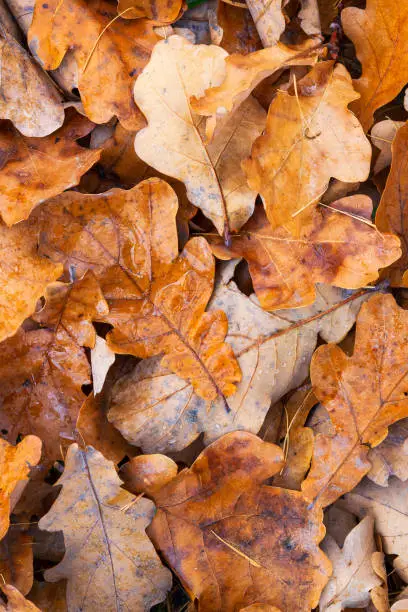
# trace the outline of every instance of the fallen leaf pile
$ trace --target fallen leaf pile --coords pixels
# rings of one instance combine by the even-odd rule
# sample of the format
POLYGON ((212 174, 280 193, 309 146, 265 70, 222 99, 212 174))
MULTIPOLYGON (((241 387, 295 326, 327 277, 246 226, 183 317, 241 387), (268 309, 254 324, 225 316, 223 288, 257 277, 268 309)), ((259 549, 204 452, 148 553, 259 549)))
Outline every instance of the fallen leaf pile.
POLYGON ((399 0, 26 0, 6 0, 0 4, 0 608, 9 612, 275 612, 408 611, 408 4, 399 0))

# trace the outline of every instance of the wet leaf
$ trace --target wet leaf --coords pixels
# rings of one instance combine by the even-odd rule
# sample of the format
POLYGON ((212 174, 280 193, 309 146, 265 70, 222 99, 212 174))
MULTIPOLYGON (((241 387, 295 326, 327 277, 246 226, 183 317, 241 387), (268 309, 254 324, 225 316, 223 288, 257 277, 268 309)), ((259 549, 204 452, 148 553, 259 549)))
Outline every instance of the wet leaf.
POLYGON ((385 439, 391 424, 408 415, 408 390, 406 376, 406 344, 408 332, 408 313, 399 308, 391 295, 376 295, 363 305, 358 316, 354 355, 348 358, 339 347, 332 344, 320 347, 315 353, 311 365, 311 379, 316 396, 328 412, 335 430, 334 435, 317 434, 311 470, 302 486, 303 493, 316 504, 325 506, 335 501, 338 497, 354 488, 371 467, 368 457, 369 448, 376 446, 385 439))
POLYGON ((99 608, 105 610, 117 610, 127 608, 137 611, 149 610, 151 606, 163 600, 171 585, 171 574, 161 563, 144 531, 154 515, 154 504, 143 497, 135 501, 133 496, 120 488, 121 482, 116 473, 113 464, 91 447, 82 452, 74 443, 68 451, 64 473, 58 482, 62 490, 52 508, 40 521, 39 528, 49 531, 63 531, 66 550, 64 558, 59 564, 45 572, 45 580, 54 582, 63 578, 68 580, 67 593, 68 609, 73 610, 93 611, 99 608))
POLYGON ((245 432, 234 432, 221 438, 203 451, 190 468, 183 471, 153 495, 158 509, 148 531, 153 542, 178 575, 191 598, 197 598, 200 612, 239 609, 255 604, 293 610, 305 611, 317 605, 320 594, 330 572, 330 564, 318 547, 324 532, 321 511, 317 508, 310 510, 300 493, 261 484, 282 466, 282 454, 279 448, 245 432))

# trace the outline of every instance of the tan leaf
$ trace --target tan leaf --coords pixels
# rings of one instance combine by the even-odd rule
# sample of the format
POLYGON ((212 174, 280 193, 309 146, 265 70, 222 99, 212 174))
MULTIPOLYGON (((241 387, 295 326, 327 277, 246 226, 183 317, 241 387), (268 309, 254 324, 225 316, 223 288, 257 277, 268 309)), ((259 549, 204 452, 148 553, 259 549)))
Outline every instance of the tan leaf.
POLYGON ((388 119, 386 119, 375 124, 372 128, 370 133, 371 135, 371 143, 381 150, 377 158, 374 167, 374 173, 377 174, 387 167, 391 165, 392 157, 392 151, 391 146, 397 132, 405 123, 401 121, 395 121, 388 119))
POLYGON ((335 430, 334 435, 317 434, 311 469, 301 489, 306 497, 323 506, 333 503, 338 497, 354 488, 371 467, 368 457, 369 448, 376 446, 385 439, 391 424, 408 415, 407 356, 406 349, 408 338, 408 313, 398 307, 392 296, 378 294, 363 305, 357 318, 357 329, 353 357, 347 357, 341 349, 333 344, 322 346, 315 352, 311 365, 311 379, 316 396, 328 411, 335 430))
POLYGON ((19 482, 26 479, 29 475, 31 466, 35 466, 40 461, 42 444, 40 439, 32 435, 28 435, 16 447, 9 444, 4 439, 0 439, 0 540, 6 535, 9 525, 10 503, 10 498, 19 482))
POLYGON ((243 257, 247 260, 255 291, 262 307, 267 310, 282 308, 294 308, 311 304, 315 299, 315 283, 324 283, 351 289, 362 287, 378 278, 380 268, 386 267, 398 259, 401 252, 398 238, 390 234, 381 234, 367 218, 371 215, 372 203, 368 196, 359 194, 341 199, 326 206, 305 211, 298 236, 285 226, 272 229, 262 208, 258 208, 252 218, 242 229, 238 235, 233 235, 230 248, 226 248, 218 236, 209 234, 208 238, 216 256, 222 258, 243 257))
POLYGON ((34 207, 51 197, 78 183, 81 177, 100 157, 100 151, 91 151, 80 146, 74 141, 87 135, 95 125, 74 111, 69 113, 63 126, 50 136, 41 139, 24 137, 14 128, 5 122, 0 125, 0 157, 5 160, 0 169, 0 212, 6 225, 11 225, 27 218, 34 207))
POLYGON ((96 396, 102 389, 108 372, 110 367, 115 361, 115 355, 106 342, 102 337, 96 336, 95 346, 91 350, 91 362, 93 386, 93 391, 96 396))
POLYGON ((165 452, 183 449, 204 431, 206 445, 228 431, 243 429, 257 433, 261 427, 270 406, 289 390, 301 384, 308 374, 309 365, 319 334, 327 341, 339 342, 351 327, 362 301, 367 298, 366 294, 350 294, 331 287, 318 286, 318 298, 312 307, 283 312, 267 313, 261 309, 254 296, 250 298, 241 293, 232 278, 233 268, 230 264, 217 286, 210 305, 210 312, 221 308, 227 313, 229 329, 227 339, 233 348, 242 371, 242 378, 234 395, 228 398, 228 412, 221 398, 209 403, 194 394, 193 387, 161 366, 158 359, 147 359, 138 364, 133 371, 118 381, 114 388, 108 418, 132 444, 142 447, 145 452, 165 452))
POLYGON ((366 516, 347 536, 342 549, 328 533, 322 543, 322 548, 329 558, 333 566, 333 573, 322 594, 319 604, 319 611, 341 612, 344 608, 356 607, 363 608, 371 602, 370 590, 381 585, 382 582, 373 569, 371 556, 376 550, 374 539, 374 519, 366 516))
MULTIPOLYGON (((371 147, 357 119, 347 107, 358 95, 353 89, 350 76, 342 64, 337 64, 333 69, 333 61, 318 63, 297 85, 294 91, 279 91, 269 108, 266 132, 255 141, 252 148, 251 157, 242 163, 250 187, 261 195, 269 221, 273 227, 294 222, 296 217, 306 209, 316 204, 326 189, 331 177, 347 182, 365 181, 369 175, 371 154, 371 147)), ((300 226, 303 219, 298 219, 300 226)))
POLYGON ((65 262, 66 271, 74 271, 79 278, 89 268, 96 274, 109 305, 110 313, 99 318, 112 324, 115 328, 107 336, 109 346, 117 353, 132 354, 140 358, 162 355, 162 365, 192 383, 199 396, 209 400, 230 395, 235 392, 235 384, 242 376, 231 349, 224 341, 227 330, 227 318, 221 311, 204 312, 213 290, 214 262, 209 246, 203 237, 194 238, 188 242, 181 254, 178 253, 176 224, 177 200, 175 193, 167 183, 158 179, 150 179, 129 190, 114 190, 98 195, 86 195, 68 192, 49 202, 40 212, 37 226, 41 236, 43 250, 51 257, 65 262))
POLYGON ((19 530, 17 526, 12 525, 7 534, 0 543, 0 575, 6 583, 13 586, 20 591, 21 595, 26 595, 31 590, 33 583, 33 540, 31 536, 19 530))
POLYGON ((408 123, 406 123, 398 131, 392 144, 392 162, 386 185, 376 215, 376 224, 381 231, 390 231, 398 235, 401 240, 402 256, 385 273, 393 285, 397 285, 408 283, 408 277, 405 273, 408 267, 408 249, 407 245, 408 235, 406 229, 406 225, 408 218, 408 183, 407 179, 408 163, 408 123))
MULTIPOLYGON (((300 22, 302 28, 305 33, 311 36, 317 36, 321 35, 321 28, 319 6, 319 0, 301 0, 301 9, 298 15, 300 22)), ((327 4, 331 4, 328 1, 327 4)), ((335 0, 333 0, 334 4, 335 0)))
POLYGON ((408 548, 407 544, 408 536, 408 490, 406 484, 393 477, 389 481, 388 487, 380 487, 365 478, 352 492, 347 494, 339 503, 361 517, 368 515, 373 517, 375 521, 375 532, 381 536, 385 554, 398 555, 393 562, 395 569, 406 583, 408 576, 408 548))
POLYGON ((162 24, 171 23, 177 20, 182 12, 183 2, 182 0, 168 0, 165 2, 161 0, 118 0, 118 13, 123 15, 124 18, 128 19, 141 18, 145 17, 152 20, 156 23, 162 24))
POLYGON ((26 224, 20 224, 12 228, 7 228, 0 222, 0 249, 3 253, 7 253, 7 257, 2 257, 2 263, 0 269, 0 341, 14 335, 24 320, 34 312, 37 302, 45 293, 47 285, 55 281, 62 274, 62 266, 51 262, 45 258, 40 257, 37 253, 37 237, 27 230, 26 224))
POLYGON ((381 584, 373 588, 370 593, 372 602, 375 608, 379 612, 390 612, 389 597, 387 582, 387 572, 385 566, 385 555, 381 552, 374 552, 371 558, 372 566, 374 571, 381 581, 381 584))
POLYGON ((367 475, 372 481, 381 486, 387 486, 389 477, 396 476, 401 480, 405 482, 408 478, 408 419, 403 419, 389 428, 389 432, 387 437, 380 445, 375 448, 370 450, 368 457, 371 464, 371 469, 367 475))
POLYGON ((73 440, 76 417, 85 397, 80 387, 91 382, 89 363, 83 347, 93 347, 95 340, 95 332, 91 320, 107 313, 107 306, 95 278, 90 274, 80 281, 72 284, 55 283, 48 288, 45 307, 33 316, 40 327, 31 326, 31 330, 20 329, 13 337, 2 343, 2 361, 0 365, 0 420, 9 440, 14 442, 19 434, 36 433, 44 442, 44 452, 47 459, 54 460, 61 455, 60 444, 73 440))
POLYGON ((3 604, 0 599, 0 608, 8 612, 42 612, 33 603, 29 601, 12 585, 2 584, 0 588, 7 598, 7 604, 3 604))
POLYGON ((375 110, 396 97, 408 80, 408 65, 407 61, 408 43, 408 4, 397 0, 367 0, 367 6, 366 10, 350 7, 342 11, 342 24, 345 32, 355 45, 358 58, 362 64, 362 77, 354 82, 355 86, 361 97, 356 104, 356 111, 365 131, 371 127, 375 110))
POLYGON ((228 238, 230 231, 239 229, 252 214, 256 195, 247 185, 241 166, 241 160, 249 154, 251 144, 262 131, 265 124, 265 112, 254 99, 249 99, 225 125, 215 139, 209 144, 205 142, 205 120, 192 111, 189 100, 191 96, 201 96, 208 87, 219 84, 224 79, 226 51, 214 45, 193 45, 181 36, 173 36, 157 44, 148 65, 135 84, 135 99, 148 121, 148 127, 138 132, 135 141, 136 152, 140 158, 161 172, 185 182, 189 201, 201 209, 206 217, 211 219, 220 234, 228 238))
POLYGON ((318 547, 324 533, 321 510, 315 507, 310 509, 300 493, 261 484, 269 477, 278 471, 282 464, 282 454, 279 448, 247 432, 233 432, 219 439, 201 453, 190 468, 185 470, 154 494, 157 510, 148 532, 155 545, 177 574, 192 599, 197 598, 201 612, 220 612, 224 610, 238 610, 254 604, 262 604, 264 610, 270 610, 273 605, 280 610, 308 611, 317 605, 321 591, 330 573, 330 564, 318 547))
POLYGON ((171 480, 177 476, 178 468, 176 463, 170 458, 164 455, 158 454, 152 455, 141 455, 134 457, 121 468, 120 475, 124 482, 124 486, 134 494, 146 493, 150 496, 164 486, 171 480))
POLYGON ((52 508, 39 522, 40 529, 51 531, 63 531, 66 550, 63 560, 56 566, 47 570, 44 575, 47 581, 55 582, 63 578, 68 580, 67 593, 68 609, 93 612, 98 609, 110 611, 127 607, 133 611, 149 610, 151 606, 163 600, 171 585, 171 574, 161 563, 144 531, 154 515, 154 504, 143 497, 132 503, 134 497, 120 488, 121 482, 114 469, 114 465, 91 447, 82 452, 74 443, 67 453, 64 473, 58 482, 62 490, 52 508))
POLYGON ((60 64, 69 48, 77 64, 77 87, 87 116, 96 123, 106 123, 116 115, 125 128, 131 130, 140 128, 140 114, 134 103, 132 92, 133 83, 149 59, 152 48, 159 39, 153 31, 153 23, 146 20, 128 20, 121 18, 117 19, 116 5, 106 0, 48 0, 48 2, 36 1, 33 20, 28 33, 28 40, 30 48, 46 70, 55 70, 60 64))
POLYGON ((248 0, 247 4, 250 11, 264 47, 271 47, 277 43, 285 28, 285 18, 282 9, 283 0, 248 0))

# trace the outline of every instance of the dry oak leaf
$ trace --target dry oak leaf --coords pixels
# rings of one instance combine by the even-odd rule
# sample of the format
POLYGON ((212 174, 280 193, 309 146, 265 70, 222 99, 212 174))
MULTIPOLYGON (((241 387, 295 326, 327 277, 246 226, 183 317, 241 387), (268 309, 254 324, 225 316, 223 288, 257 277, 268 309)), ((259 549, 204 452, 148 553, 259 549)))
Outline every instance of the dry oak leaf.
POLYGON ((391 426, 387 437, 380 445, 375 448, 370 450, 368 457, 371 464, 370 472, 367 475, 372 481, 381 486, 388 487, 388 480, 390 476, 397 476, 400 480, 404 481, 408 480, 408 419, 404 419, 391 426))
POLYGON ((380 230, 394 233, 401 238, 402 256, 384 273, 395 286, 408 284, 408 235, 406 227, 408 217, 408 123, 405 123, 398 131, 391 146, 392 152, 392 160, 391 167, 386 184, 376 215, 376 224, 380 230))
MULTIPOLYGON (((297 65, 309 65, 315 63, 316 59, 312 52, 310 40, 303 45, 290 47, 280 43, 268 48, 255 51, 247 55, 236 53, 225 57, 225 77, 219 85, 208 88, 201 97, 196 96, 192 98, 191 105, 194 112, 209 118, 206 125, 206 134, 209 139, 213 136, 217 123, 222 124, 231 114, 235 112, 242 103, 262 81, 280 70, 297 65)), ((229 4, 221 3, 225 6, 231 8, 229 4)))
POLYGON ((6 440, 0 438, 0 540, 6 535, 9 525, 9 516, 11 508, 11 500, 13 493, 20 481, 26 480, 29 475, 31 466, 35 466, 40 461, 42 444, 40 439, 36 436, 30 435, 24 438, 17 446, 10 445, 6 440))
POLYGON ((408 81, 408 64, 407 60, 408 46, 408 3, 397 0, 367 0, 367 8, 364 10, 353 7, 344 9, 341 14, 343 27, 346 34, 355 45, 357 56, 362 65, 362 76, 353 82, 361 97, 354 108, 366 132, 372 126, 374 113, 377 109, 395 98, 408 81))
POLYGON ((282 453, 280 449, 247 432, 233 432, 220 438, 201 453, 190 468, 183 471, 153 495, 158 510, 147 532, 157 549, 176 573, 192 599, 198 599, 198 611, 238 610, 257 603, 276 607, 281 610, 307 611, 316 606, 331 569, 329 562, 318 546, 324 534, 321 509, 316 508, 308 509, 307 503, 299 492, 267 486, 262 483, 279 470, 282 464, 282 453))
POLYGON ((66 581, 62 580, 56 583, 50 583, 35 580, 29 595, 30 601, 37 605, 41 612, 67 612, 66 595, 66 581))
POLYGON ((371 601, 370 594, 371 589, 379 586, 383 583, 374 570, 372 564, 372 555, 376 550, 374 538, 374 521, 372 517, 366 517, 349 533, 345 539, 343 547, 339 546, 329 532, 323 541, 321 546, 333 564, 333 573, 321 596, 319 607, 319 612, 340 612, 345 608, 355 607, 362 608, 368 605, 371 601))
POLYGON ((45 580, 52 582, 67 578, 67 602, 69 611, 93 612, 98 609, 109 612, 129 610, 140 612, 163 600, 171 586, 171 572, 163 566, 144 531, 154 515, 154 503, 144 498, 135 500, 133 496, 121 488, 122 483, 116 473, 113 463, 105 459, 102 454, 89 446, 85 452, 74 443, 69 448, 66 458, 64 472, 57 484, 62 486, 62 490, 50 510, 39 522, 40 529, 63 532, 66 550, 63 560, 58 565, 44 572, 45 580))
POLYGON ((408 381, 407 374, 408 312, 398 307, 392 295, 378 294, 363 305, 357 318, 357 324, 354 353, 350 358, 337 346, 330 344, 320 347, 313 356, 310 373, 315 395, 328 412, 335 430, 334 435, 317 434, 311 469, 302 486, 304 495, 318 505, 327 506, 343 494, 353 489, 371 467, 368 457, 369 447, 375 447, 386 438, 389 426, 408 415, 408 381))
POLYGON ((43 612, 38 608, 31 602, 24 597, 14 586, 6 584, 1 584, 0 588, 3 593, 7 598, 7 602, 5 605, 0 598, 0 610, 4 610, 6 612, 43 612))
POLYGON ((33 538, 26 533, 19 531, 19 527, 12 525, 7 534, 0 542, 0 574, 6 583, 11 585, 18 589, 22 595, 26 595, 31 590, 33 583, 33 538))
POLYGON ((288 2, 284 0, 248 0, 247 4, 264 47, 270 47, 276 45, 285 28, 286 22, 281 6, 288 2))
POLYGON ((217 25, 222 29, 222 35, 221 46, 229 53, 235 53, 246 54, 251 53, 262 48, 261 42, 251 15, 247 8, 233 5, 222 1, 218 3, 216 15, 217 25))
POLYGON ((141 18, 145 17, 153 21, 158 24, 169 24, 174 22, 181 16, 183 7, 183 0, 118 0, 118 13, 127 19, 141 18))
POLYGON ((324 283, 354 290, 378 279, 378 270, 389 265, 399 258, 401 251, 398 238, 390 234, 381 234, 369 220, 373 204, 369 197, 364 195, 355 195, 333 202, 329 208, 321 206, 305 211, 298 236, 284 226, 272 229, 262 208, 258 207, 252 218, 241 230, 238 235, 232 235, 230 248, 226 247, 218 236, 212 235, 208 237, 216 256, 222 258, 243 257, 247 260, 255 291, 262 307, 267 310, 282 308, 295 308, 313 303, 316 297, 315 283, 324 283))
POLYGON ((151 455, 139 455, 133 458, 122 466, 120 471, 120 475, 124 482, 125 488, 135 494, 145 493, 151 496, 156 491, 163 487, 171 480, 177 476, 178 468, 177 464, 170 458, 161 454, 153 454, 151 455))
POLYGON ((326 190, 331 177, 346 182, 365 181, 369 175, 371 155, 371 146, 354 114, 347 108, 349 103, 358 97, 352 86, 351 78, 344 66, 338 63, 334 68, 332 60, 318 64, 298 83, 294 91, 279 91, 269 107, 266 130, 253 144, 250 158, 241 162, 250 187, 261 195, 269 221, 275 227, 295 221, 295 217, 316 203, 326 190))
POLYGON ((407 583, 408 573, 408 489, 405 483, 392 476, 387 487, 380 487, 366 478, 350 493, 337 503, 346 508, 360 517, 368 515, 373 517, 375 521, 375 531, 381 538, 385 554, 397 555, 393 562, 394 567, 403 580, 407 583))
POLYGON ((48 285, 56 280, 62 274, 62 266, 39 256, 37 250, 37 236, 29 232, 26 224, 20 224, 12 228, 8 228, 0 222, 0 249, 3 254, 0 267, 0 342, 16 333, 23 321, 34 312, 37 302, 44 294, 48 285))
POLYGON ((94 124, 74 111, 69 113, 63 126, 56 132, 45 138, 25 138, 12 126, 6 122, 0 123, 0 158, 5 161, 0 165, 0 213, 6 225, 12 225, 27 218, 34 207, 48 199, 79 183, 81 176, 99 160, 100 152, 82 148, 75 141, 85 136, 93 129, 94 124))
POLYGON ((111 366, 115 361, 115 355, 108 345, 105 339, 99 336, 96 336, 94 347, 91 350, 91 362, 93 386, 93 394, 98 394, 102 391, 107 375, 111 366))
POLYGON ((241 167, 241 160, 249 155, 252 142, 261 134, 265 124, 266 113, 255 99, 249 98, 225 124, 212 142, 207 144, 205 134, 205 119, 192 111, 189 98, 202 95, 207 88, 221 83, 224 77, 226 51, 214 45, 194 45, 181 36, 172 36, 156 45, 149 63, 137 80, 134 91, 136 102, 148 120, 148 126, 136 134, 135 147, 137 155, 155 169, 184 182, 190 202, 199 208, 213 223, 219 233, 228 237, 230 231, 239 229, 253 212, 256 195, 248 186, 241 167))
POLYGON ((44 442, 44 453, 47 459, 55 460, 61 453, 61 444, 74 439, 75 422, 85 396, 81 389, 82 385, 91 383, 91 371, 84 347, 93 347, 95 340, 95 331, 91 321, 107 313, 107 306, 95 278, 91 274, 74 284, 55 283, 49 287, 46 294, 46 304, 42 310, 33 315, 38 326, 28 330, 22 328, 11 338, 2 343, 2 360, 0 366, 0 420, 9 440, 14 442, 19 434, 36 433, 44 442))
POLYGON ((78 278, 88 269, 94 270, 109 305, 109 315, 99 318, 115 326, 107 337, 108 345, 117 353, 131 354, 142 358, 164 354, 161 364, 191 383, 199 396, 209 400, 233 394, 242 374, 230 348, 224 341, 228 325, 226 316, 222 311, 204 312, 213 290, 215 264, 209 245, 203 237, 192 238, 179 255, 175 218, 178 205, 176 196, 170 185, 156 178, 147 180, 128 191, 116 189, 97 195, 86 195, 68 192, 52 200, 42 207, 36 222, 40 232, 40 247, 50 257, 64 262, 67 271, 74 271, 78 278))
POLYGON ((37 0, 32 23, 28 33, 28 40, 30 48, 46 70, 55 70, 60 64, 68 50, 73 54, 78 68, 77 84, 86 115, 96 123, 106 123, 115 115, 126 129, 132 130, 140 128, 140 113, 135 105, 132 94, 132 89, 135 79, 149 59, 152 48, 159 39, 154 32, 152 22, 145 20, 129 21, 118 17, 115 0, 50 0, 46 3, 37 0))
POLYGON ((310 361, 317 342, 318 334, 326 341, 340 342, 352 326, 361 303, 367 298, 367 292, 352 294, 333 287, 318 286, 316 302, 311 307, 282 312, 268 313, 262 309, 254 296, 248 297, 240 292, 232 278, 234 271, 231 262, 217 284, 208 312, 224 310, 228 318, 228 334, 226 340, 232 347, 241 367, 242 377, 233 396, 209 402, 195 395, 193 386, 160 365, 160 358, 146 359, 137 365, 133 371, 119 380, 114 387, 108 418, 129 442, 140 447, 146 452, 166 452, 183 450, 203 432, 206 445, 226 432, 242 429, 255 433, 260 429, 270 406, 291 389, 301 384, 308 374, 310 361), (225 401, 229 410, 225 411, 225 401))
POLYGON ((60 97, 51 80, 41 69, 21 44, 15 39, 2 18, 0 17, 1 32, 0 37, 0 61, 1 83, 0 118, 10 120, 23 135, 29 137, 44 137, 55 131, 64 123, 64 111, 60 97))
POLYGON ((370 133, 371 135, 371 141, 380 151, 380 152, 375 162, 374 169, 374 174, 377 174, 387 167, 391 165, 392 157, 392 148, 391 146, 398 131, 405 123, 401 121, 395 121, 390 119, 386 119, 375 124, 372 128, 370 133))

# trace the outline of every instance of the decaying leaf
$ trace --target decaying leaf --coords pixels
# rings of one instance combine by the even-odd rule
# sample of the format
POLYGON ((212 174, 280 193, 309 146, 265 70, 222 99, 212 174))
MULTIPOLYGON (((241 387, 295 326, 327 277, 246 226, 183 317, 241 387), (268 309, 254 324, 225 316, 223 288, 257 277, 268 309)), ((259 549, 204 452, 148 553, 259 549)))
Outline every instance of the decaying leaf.
POLYGON ((81 177, 100 157, 100 151, 91 151, 77 145, 76 140, 85 136, 93 129, 92 122, 74 112, 68 114, 64 125, 56 132, 45 138, 25 138, 12 126, 4 121, 0 126, 0 157, 3 162, 0 169, 0 213, 6 225, 11 225, 27 218, 34 207, 47 199, 60 193, 78 183, 81 177))
POLYGON ((3 592, 7 599, 7 603, 5 605, 0 599, 0 609, 4 610, 7 612, 42 612, 31 602, 24 597, 14 586, 6 584, 2 584, 0 587, 1 591, 3 592))
POLYGON ((105 0, 50 0, 45 3, 36 1, 33 20, 28 35, 28 40, 31 51, 39 60, 45 70, 54 70, 60 65, 67 51, 71 50, 77 65, 77 86, 87 116, 96 123, 105 123, 116 115, 125 128, 131 130, 140 128, 140 114, 133 100, 132 89, 135 79, 149 59, 152 48, 159 39, 154 32, 153 23, 144 19, 132 20, 117 18, 116 3, 105 0))
POLYGON ((91 383, 89 363, 83 347, 93 347, 95 340, 95 331, 90 321, 107 313, 107 306, 96 281, 92 274, 88 274, 84 279, 73 284, 55 283, 48 288, 45 307, 32 316, 39 326, 28 330, 21 329, 11 338, 2 343, 2 361, 0 365, 0 419, 8 439, 14 442, 20 433, 36 433, 44 442, 44 453, 48 459, 54 460, 61 455, 60 444, 74 439, 75 422, 81 405, 85 398, 80 386, 91 383))
POLYGON ((17 446, 13 446, 3 439, 0 439, 0 541, 6 535, 9 525, 9 518, 12 496, 19 482, 26 479, 29 475, 31 467, 36 465, 40 461, 42 444, 40 439, 32 435, 28 435, 17 446))
POLYGON ((374 539, 374 521, 372 517, 366 517, 347 535, 343 548, 339 547, 334 538, 327 534, 322 544, 322 548, 329 558, 333 566, 333 573, 322 594, 319 604, 319 611, 324 612, 340 612, 345 608, 355 607, 362 608, 368 605, 371 601, 370 594, 371 589, 380 586, 382 581, 374 571, 372 564, 372 555, 376 550, 374 539))
POLYGON ((200 612, 239 609, 255 604, 289 610, 308 611, 316 605, 330 572, 330 564, 318 547, 324 533, 321 510, 315 508, 310 510, 299 492, 271 487, 261 484, 269 477, 278 471, 282 464, 281 449, 246 432, 235 432, 222 437, 204 450, 189 469, 183 470, 179 475, 153 494, 158 509, 148 531, 155 545, 177 574, 191 597, 198 599, 200 612))
POLYGON ((395 286, 408 284, 408 275, 406 271, 408 267, 408 249, 407 245, 408 237, 406 226, 408 218, 408 122, 399 129, 391 146, 392 150, 392 161, 391 168, 376 216, 376 224, 381 231, 390 231, 399 236, 401 240, 402 256, 386 271, 386 275, 395 286))
POLYGON ((378 278, 379 269, 388 266, 399 258, 401 252, 397 237, 390 234, 381 234, 370 221, 372 204, 367 195, 354 195, 331 203, 329 208, 321 206, 304 212, 298 236, 285 226, 272 229, 262 208, 258 208, 249 222, 243 227, 238 235, 232 235, 230 248, 225 247, 220 238, 213 235, 208 237, 214 252, 220 258, 243 257, 247 260, 255 291, 262 307, 267 310, 282 308, 295 308, 313 303, 315 296, 315 283, 326 283, 345 288, 354 289, 364 286, 378 278))
POLYGON ((370 450, 368 457, 371 464, 371 469, 367 475, 372 481, 381 486, 388 487, 388 480, 390 476, 397 476, 400 480, 404 481, 408 480, 408 419, 403 419, 390 427, 387 437, 380 445, 370 450))
POLYGON ((207 88, 221 83, 224 77, 226 51, 214 45, 194 45, 181 36, 172 36, 156 45, 151 60, 137 80, 135 87, 135 100, 149 122, 147 127, 137 133, 135 140, 135 149, 140 158, 161 172, 185 182, 189 201, 200 209, 213 222, 219 233, 228 237, 230 231, 239 229, 249 218, 254 208, 256 193, 248 187, 241 166, 241 160, 249 154, 252 142, 261 134, 265 124, 265 112, 255 99, 248 99, 226 123, 211 143, 205 141, 205 120, 191 110, 190 97, 202 95, 207 88))
POLYGON ((213 290, 214 260, 208 245, 202 236, 189 241, 179 256, 176 226, 177 198, 170 185, 158 179, 149 179, 130 190, 114 190, 98 195, 84 195, 68 191, 41 208, 37 221, 41 229, 42 248, 50 257, 64 262, 66 269, 73 271, 79 277, 88 269, 94 270, 109 305, 109 315, 98 317, 114 325, 114 330, 107 335, 108 345, 117 353, 131 354, 143 358, 163 354, 162 365, 190 382, 199 396, 209 400, 233 394, 241 375, 231 348, 224 341, 227 330, 227 317, 220 311, 204 312, 213 290))
POLYGON ((210 312, 223 308, 228 318, 228 341, 237 357, 242 373, 242 378, 234 394, 227 399, 228 411, 222 398, 207 402, 195 394, 192 386, 160 365, 159 359, 147 359, 138 364, 133 371, 118 381, 114 388, 108 417, 128 441, 148 452, 165 452, 183 449, 201 433, 205 432, 205 444, 213 441, 226 432, 241 429, 257 433, 261 427, 270 406, 289 390, 301 384, 307 375, 310 362, 319 334, 327 341, 339 342, 352 326, 361 303, 368 297, 366 293, 354 295, 334 288, 318 286, 316 303, 307 308, 269 314, 262 309, 254 296, 250 298, 241 293, 233 280, 233 264, 229 264, 216 288, 210 304, 210 312))
POLYGON ((168 0, 165 2, 162 0, 118 0, 118 13, 128 19, 141 18, 145 17, 159 24, 174 23, 182 12, 183 0, 168 0))
POLYGON ((285 28, 285 18, 282 11, 282 4, 285 4, 284 0, 248 0, 247 4, 250 11, 264 47, 269 47, 275 45, 278 41, 285 28))
POLYGON ((340 504, 361 517, 368 515, 373 517, 375 521, 375 530, 381 537, 385 553, 393 555, 398 555, 393 562, 395 569, 406 583, 408 576, 408 509, 408 490, 406 484, 392 476, 387 487, 380 487, 365 478, 352 492, 347 494, 343 500, 339 501, 340 504))
POLYGON ((252 148, 251 157, 242 163, 250 188, 261 194, 269 221, 273 227, 293 222, 298 215, 318 202, 326 189, 331 176, 347 183, 367 180, 370 167, 371 147, 357 119, 347 106, 359 96, 353 89, 350 76, 342 64, 337 64, 333 69, 333 61, 318 63, 299 83, 293 91, 280 91, 270 105, 268 114, 266 132, 255 141, 252 148))
POLYGON ((342 13, 342 23, 345 33, 353 42, 363 70, 361 78, 353 83, 362 98, 356 103, 356 110, 359 118, 366 131, 372 126, 374 112, 397 95, 408 81, 408 64, 407 60, 408 42, 408 4, 397 0, 367 0, 367 9, 363 10, 355 7, 346 8, 342 13))
POLYGON ((133 496, 120 488, 121 482, 116 473, 113 464, 91 447, 82 452, 74 443, 68 451, 63 475, 58 482, 62 490, 52 508, 39 522, 39 528, 50 531, 63 531, 66 550, 64 558, 61 563, 45 572, 46 581, 54 582, 63 578, 68 580, 67 593, 68 609, 88 611, 130 609, 136 611, 149 610, 151 606, 163 600, 171 585, 171 574, 161 563, 144 531, 154 515, 154 504, 145 498, 135 500, 133 496))
POLYGON ((391 295, 376 295, 363 305, 357 318, 356 340, 353 356, 348 358, 338 346, 331 344, 320 347, 314 354, 311 365, 311 378, 315 394, 329 413, 335 431, 334 435, 317 434, 311 470, 302 486, 303 493, 318 505, 328 505, 353 488, 371 468, 368 458, 369 448, 377 446, 387 435, 389 425, 408 415, 407 347, 408 337, 408 312, 399 308, 391 295))
POLYGON ((36 236, 29 232, 25 223, 12 228, 8 228, 0 223, 0 249, 2 253, 7 253, 7 257, 2 257, 0 271, 0 342, 15 334, 22 322, 34 312, 37 302, 45 293, 47 286, 58 278, 62 272, 61 265, 53 263, 46 259, 38 256, 36 236))
POLYGON ((0 542, 0 574, 6 583, 18 589, 22 595, 26 595, 30 591, 33 584, 33 540, 31 536, 21 531, 12 525, 7 534, 0 542))

